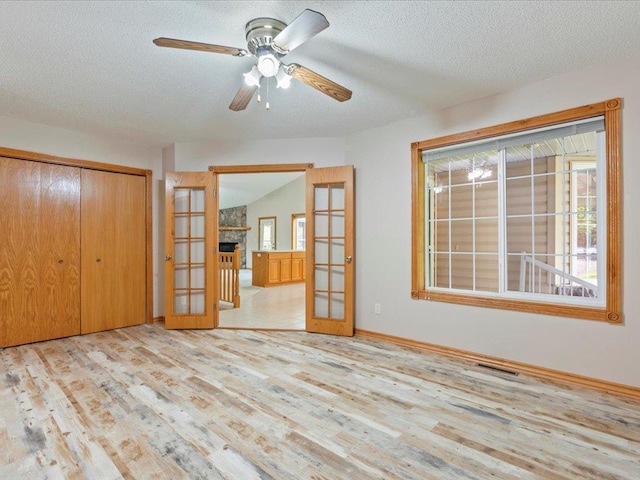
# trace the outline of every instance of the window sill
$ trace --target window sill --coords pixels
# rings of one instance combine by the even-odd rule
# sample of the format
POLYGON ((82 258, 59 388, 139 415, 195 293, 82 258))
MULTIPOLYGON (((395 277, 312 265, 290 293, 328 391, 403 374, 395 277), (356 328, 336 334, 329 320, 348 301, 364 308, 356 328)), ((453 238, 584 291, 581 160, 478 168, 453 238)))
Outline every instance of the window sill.
POLYGON ((541 314, 599 321, 618 324, 622 323, 622 316, 620 312, 608 311, 604 308, 570 305, 565 304, 519 300, 478 295, 471 295, 436 291, 432 290, 424 290, 411 293, 412 298, 431 301, 451 303, 473 306, 541 314))

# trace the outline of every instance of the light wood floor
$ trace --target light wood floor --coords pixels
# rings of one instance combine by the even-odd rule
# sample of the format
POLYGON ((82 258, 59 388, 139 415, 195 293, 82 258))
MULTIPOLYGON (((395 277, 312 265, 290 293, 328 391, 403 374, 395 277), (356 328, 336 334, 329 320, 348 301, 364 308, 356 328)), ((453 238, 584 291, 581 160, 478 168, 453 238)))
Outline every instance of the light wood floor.
POLYGON ((165 331, 160 323, 0 350, 0 479, 115 478, 168 479, 384 479, 640 479, 640 402, 583 389, 569 388, 531 378, 492 372, 470 364, 361 337, 341 338, 304 333, 237 330, 189 331, 165 331))
POLYGON ((219 313, 219 327, 225 328, 305 330, 305 287, 304 283, 287 284, 268 288, 256 287, 251 286, 251 270, 243 269, 240 272, 240 286, 241 306, 237 309, 230 308, 233 304, 223 304, 219 313))

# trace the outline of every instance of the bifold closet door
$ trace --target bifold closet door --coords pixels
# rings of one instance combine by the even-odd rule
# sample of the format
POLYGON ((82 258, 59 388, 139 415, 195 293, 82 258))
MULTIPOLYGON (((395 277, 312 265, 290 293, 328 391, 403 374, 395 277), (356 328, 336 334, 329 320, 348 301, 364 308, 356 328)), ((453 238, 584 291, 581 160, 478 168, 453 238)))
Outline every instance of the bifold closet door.
POLYGON ((82 334, 141 324, 145 322, 146 288, 145 178, 141 176, 93 170, 82 170, 81 218, 81 241, 82 261, 81 302, 82 334))
POLYGON ((2 230, 0 234, 0 347, 5 347, 80 334, 80 168, 0 157, 0 223, 2 230))

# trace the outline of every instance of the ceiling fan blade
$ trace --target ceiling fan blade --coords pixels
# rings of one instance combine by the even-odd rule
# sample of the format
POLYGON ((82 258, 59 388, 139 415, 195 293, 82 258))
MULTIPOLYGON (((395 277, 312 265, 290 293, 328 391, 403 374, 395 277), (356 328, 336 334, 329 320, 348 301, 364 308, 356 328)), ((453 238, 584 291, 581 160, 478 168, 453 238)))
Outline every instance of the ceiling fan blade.
POLYGON ((306 9, 299 15, 273 39, 273 43, 277 49, 285 53, 291 51, 317 34, 328 27, 329 23, 321 13, 306 9))
POLYGON ((233 111, 241 111, 247 108, 249 103, 253 97, 258 87, 257 85, 250 86, 243 82, 240 88, 228 108, 233 111))
POLYGON ((323 93, 341 102, 351 99, 352 95, 352 91, 312 71, 305 67, 295 64, 290 64, 288 74, 323 93))
POLYGON ((245 50, 237 48, 190 41, 160 37, 152 41, 156 46, 200 51, 238 56, 247 56, 251 54, 245 50))

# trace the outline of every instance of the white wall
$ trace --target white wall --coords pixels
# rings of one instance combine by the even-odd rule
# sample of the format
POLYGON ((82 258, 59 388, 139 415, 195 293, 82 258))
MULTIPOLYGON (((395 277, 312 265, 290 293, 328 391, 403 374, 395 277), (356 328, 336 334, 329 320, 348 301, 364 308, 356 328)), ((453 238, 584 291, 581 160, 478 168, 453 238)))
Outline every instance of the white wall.
POLYGON ((347 138, 345 163, 356 165, 356 176, 357 328, 404 337, 640 387, 640 300, 637 289, 640 284, 640 249, 635 246, 640 235, 640 218, 636 207, 640 202, 640 190, 636 187, 640 176, 640 163, 637 158, 640 147, 640 103, 640 61, 591 69, 545 80, 517 90, 357 134, 347 138), (410 143, 417 141, 488 126, 606 100, 623 96, 622 124, 623 140, 623 243, 624 325, 614 325, 598 322, 415 300, 410 300, 411 260, 411 197, 410 143), (373 314, 374 303, 382 304, 382 315, 373 314))
POLYGON ((292 213, 305 213, 305 177, 301 176, 297 179, 268 194, 247 206, 247 226, 252 227, 247 233, 247 268, 251 268, 252 251, 259 249, 258 236, 258 217, 276 216, 276 240, 277 250, 292 250, 291 241, 292 213))
POLYGON ((149 147, 120 141, 117 137, 109 136, 95 136, 41 124, 0 116, 0 146, 7 148, 17 149, 70 158, 88 160, 153 170, 155 178, 160 178, 162 166, 160 148, 149 147))
MULTIPOLYGON (((40 124, 0 116, 0 147, 23 150, 68 158, 87 160, 153 170, 153 195, 152 199, 153 221, 153 240, 154 260, 159 254, 157 247, 159 243, 158 215, 159 211, 158 193, 162 178, 162 156, 161 149, 122 142, 114 137, 99 137, 40 124)), ((158 286, 159 282, 158 270, 158 263, 154 261, 153 271, 154 281, 154 316, 158 316, 161 308, 158 302, 159 296, 158 286)))
POLYGON ((235 142, 231 143, 209 142, 177 143, 175 148, 176 170, 183 171, 204 171, 211 165, 249 165, 283 163, 312 163, 317 167, 344 165, 344 138, 307 138, 305 139, 279 139, 255 140, 241 143, 235 142))

